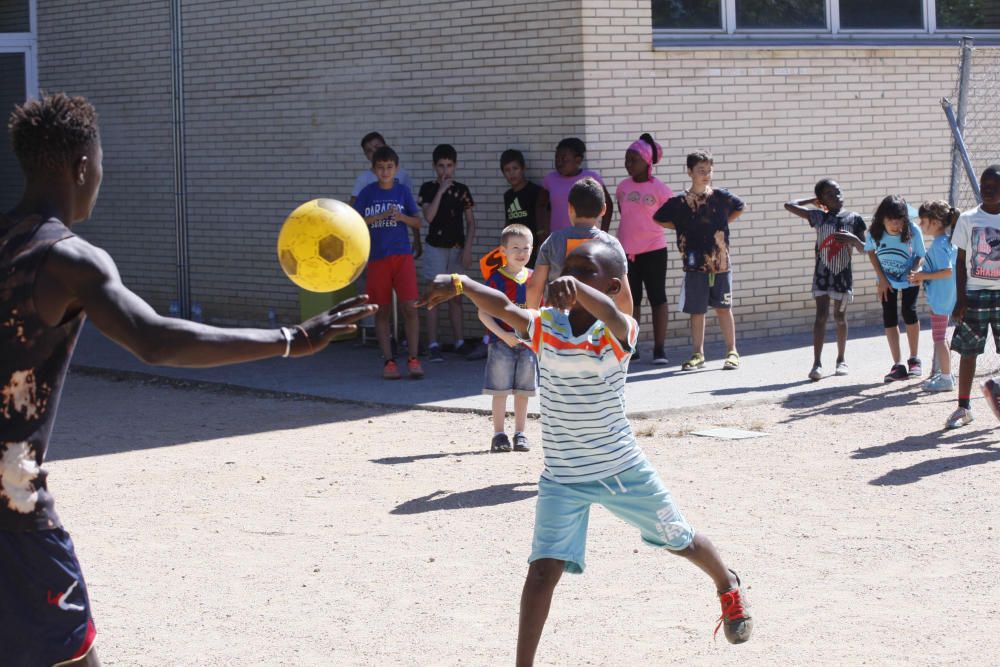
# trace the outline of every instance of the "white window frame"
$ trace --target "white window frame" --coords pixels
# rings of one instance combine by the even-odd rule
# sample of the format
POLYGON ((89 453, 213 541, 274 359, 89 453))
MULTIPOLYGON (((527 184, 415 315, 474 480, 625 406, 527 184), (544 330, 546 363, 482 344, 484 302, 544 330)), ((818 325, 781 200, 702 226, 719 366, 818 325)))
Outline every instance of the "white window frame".
POLYGON ((679 29, 653 28, 654 47, 686 46, 695 43, 709 43, 715 46, 727 43, 763 42, 779 46, 783 44, 794 46, 822 45, 832 42, 852 42, 862 44, 913 44, 930 43, 953 44, 962 36, 976 36, 978 44, 1000 43, 1000 29, 938 29, 936 22, 936 0, 920 0, 923 16, 923 28, 873 29, 843 28, 840 21, 840 0, 825 0, 826 27, 822 28, 745 28, 737 30, 736 21, 736 0, 720 0, 720 27, 716 29, 679 29))
POLYGON ((20 53, 24 56, 25 68, 25 75, 26 97, 38 97, 37 31, 37 0, 29 0, 29 20, 30 32, 10 33, 0 33, 0 53, 20 53))

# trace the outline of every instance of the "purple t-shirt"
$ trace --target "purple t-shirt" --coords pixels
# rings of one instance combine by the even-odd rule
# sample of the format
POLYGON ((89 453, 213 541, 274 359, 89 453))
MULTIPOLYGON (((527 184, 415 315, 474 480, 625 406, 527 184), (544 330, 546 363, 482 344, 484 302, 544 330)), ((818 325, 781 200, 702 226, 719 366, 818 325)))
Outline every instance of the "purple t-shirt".
POLYGON ((570 190, 575 183, 587 177, 593 178, 603 185, 605 183, 598 172, 584 168, 577 174, 569 177, 560 175, 557 171, 551 171, 543 179, 542 186, 549 194, 551 212, 549 233, 552 233, 572 226, 568 211, 568 195, 570 190))
MULTIPOLYGON (((391 189, 383 189, 375 182, 363 188, 358 195, 354 207, 364 218, 380 214, 390 210, 401 211, 406 215, 415 216, 419 210, 408 188, 396 181, 391 189)), ((412 250, 407 225, 392 216, 368 226, 371 238, 370 260, 376 260, 391 256, 411 254, 412 250)))

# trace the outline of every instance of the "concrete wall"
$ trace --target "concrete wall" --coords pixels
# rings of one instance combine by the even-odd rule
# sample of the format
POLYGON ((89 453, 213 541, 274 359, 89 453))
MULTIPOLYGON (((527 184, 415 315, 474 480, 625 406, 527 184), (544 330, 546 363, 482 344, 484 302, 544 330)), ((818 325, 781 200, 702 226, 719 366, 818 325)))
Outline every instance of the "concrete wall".
MULTIPOLYGON (((553 147, 563 136, 580 136, 589 144, 588 165, 603 173, 611 190, 624 175, 624 148, 643 131, 651 131, 668 149, 657 175, 676 190, 685 187, 684 154, 705 146, 717 155, 716 182, 745 198, 750 210, 733 228, 738 324, 742 337, 803 329, 811 323, 812 234, 806 224, 781 210, 785 199, 809 195, 817 178, 831 176, 842 182, 849 207, 869 216, 883 195, 898 192, 914 202, 948 193, 949 135, 937 99, 953 90, 958 48, 652 49, 648 0, 579 0, 545 3, 488 0, 448 2, 272 2, 187 0, 184 5, 191 269, 192 290, 210 322, 263 322, 269 306, 290 319, 297 309, 297 291, 281 274, 272 249, 279 224, 298 203, 320 195, 347 199, 355 174, 366 168, 358 141, 369 130, 381 130, 418 183, 432 177, 430 153, 436 143, 454 143, 459 153, 458 178, 471 187, 480 224, 476 252, 494 247, 502 221, 503 182, 496 159, 509 146, 523 149, 536 180, 551 168, 553 147)), ((39 5, 40 79, 42 88, 88 94, 102 113, 106 152, 106 187, 87 233, 117 256, 127 280, 162 310, 173 292, 173 214, 170 140, 169 3, 105 2, 92 14, 65 0, 52 0, 39 5)), ((858 299, 851 321, 877 322, 871 269, 863 257, 857 259, 858 299)), ((671 294, 679 292, 680 266, 671 253, 668 281, 671 294)), ((686 337, 686 323, 672 315, 671 337, 686 337)), ((467 335, 479 331, 469 311, 467 335)))

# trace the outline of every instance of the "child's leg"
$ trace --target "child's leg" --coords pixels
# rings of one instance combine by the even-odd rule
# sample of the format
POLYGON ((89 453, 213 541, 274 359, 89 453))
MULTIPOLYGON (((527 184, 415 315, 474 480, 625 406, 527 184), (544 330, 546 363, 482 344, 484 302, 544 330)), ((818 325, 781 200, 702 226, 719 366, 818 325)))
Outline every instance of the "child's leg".
POLYGON ((916 311, 916 303, 919 293, 919 287, 915 286, 902 290, 901 307, 902 317, 906 325, 906 331, 910 358, 918 357, 918 349, 920 326, 918 317, 916 311))
POLYGON ((492 398, 492 419, 495 434, 505 432, 506 400, 508 396, 500 394, 494 394, 492 398))
POLYGON ((665 344, 665 340, 667 332, 669 312, 667 303, 665 302, 656 306, 652 307, 652 312, 654 343, 654 349, 662 349, 665 344))
POLYGON ((537 648, 550 607, 554 589, 561 577, 564 570, 564 561, 544 557, 531 563, 524 585, 521 599, 516 660, 517 667, 530 667, 533 663, 537 648))
POLYGON ((894 289, 890 289, 887 294, 886 299, 882 302, 883 318, 883 322, 885 329, 885 333, 894 365, 899 364, 901 359, 898 325, 897 300, 897 291, 894 289))
POLYGON ((846 318, 846 313, 848 305, 847 295, 844 295, 841 301, 833 301, 837 341, 837 346, 838 354, 836 363, 841 363, 845 361, 846 346, 848 335, 848 324, 846 318))
POLYGON ((408 344, 408 349, 410 357, 416 357, 419 343, 419 316, 415 301, 402 301, 401 306, 404 317, 404 326, 408 344))
POLYGON ((824 343, 829 310, 830 299, 829 295, 815 296, 816 310, 813 331, 814 366, 821 366, 822 347, 824 343))
POLYGON ((951 360, 950 351, 946 341, 949 318, 947 315, 941 315, 931 314, 932 332, 932 339, 934 343, 934 351, 938 369, 943 375, 951 375, 951 360))
POLYGON ((428 343, 429 345, 438 344, 438 320, 440 309, 428 309, 426 316, 426 323, 428 343))
POLYGON ((627 281, 632 294, 633 300, 632 316, 637 322, 641 322, 641 303, 643 296, 643 288, 641 266, 638 261, 627 261, 627 281))
POLYGON ((700 314, 690 314, 690 326, 693 353, 704 355, 705 316, 704 312, 700 314))
POLYGON ((708 537, 698 532, 689 546, 682 550, 669 552, 685 558, 697 566, 704 572, 710 576, 720 594, 737 587, 737 580, 735 576, 724 564, 718 552, 708 537))
POLYGON ((462 332, 462 297, 455 297, 448 301, 448 311, 453 338, 453 343, 457 346, 461 344, 464 340, 462 332))
POLYGON ((716 308, 715 311, 719 321, 721 332, 723 336, 727 352, 736 350, 736 337, 734 316, 731 308, 716 308))
POLYGON ((392 314, 391 307, 382 307, 375 313, 375 322, 376 336, 383 359, 387 360, 392 358, 390 334, 391 322, 392 314))
POLYGON ((665 247, 664 249, 643 254, 644 260, 643 281, 645 285, 652 314, 654 338, 654 349, 662 350, 666 339, 668 320, 668 312, 666 288, 667 251, 665 247))
POLYGON ((522 433, 525 431, 529 396, 522 394, 514 394, 514 401, 515 433, 522 433))

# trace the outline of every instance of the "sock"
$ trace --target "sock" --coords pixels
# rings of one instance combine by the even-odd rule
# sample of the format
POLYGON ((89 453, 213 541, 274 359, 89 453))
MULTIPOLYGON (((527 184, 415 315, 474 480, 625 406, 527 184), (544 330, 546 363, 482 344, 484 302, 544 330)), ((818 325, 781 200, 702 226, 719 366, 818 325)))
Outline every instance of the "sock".
POLYGON ((489 343, 489 336, 487 335, 483 335, 482 340, 482 342, 484 345, 489 343))
POLYGON ((436 340, 429 343, 428 347, 431 348, 439 347, 439 343, 436 340))
POLYGON ((461 339, 456 342, 454 346, 454 350, 457 351, 463 347, 464 343, 464 339, 461 339))
POLYGON ((409 355, 408 361, 416 361, 417 359, 417 357, 411 355, 410 357, 409 355))
POLYGON ((971 409, 970 397, 961 398, 961 396, 958 400, 958 404, 959 408, 971 409))
POLYGON ((502 431, 495 433, 494 437, 501 435, 505 435, 506 434, 502 431))
POLYGON ((524 435, 524 432, 522 431, 516 431, 514 434, 515 436, 520 435, 524 435))

